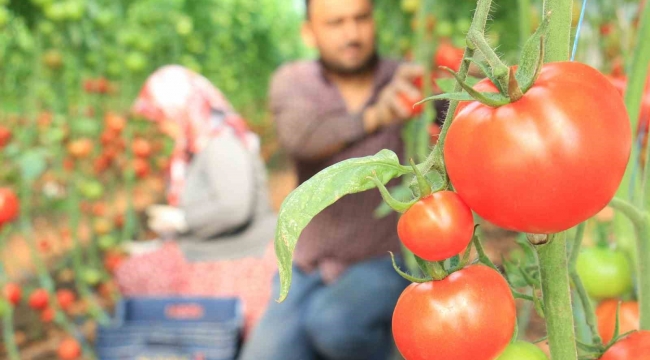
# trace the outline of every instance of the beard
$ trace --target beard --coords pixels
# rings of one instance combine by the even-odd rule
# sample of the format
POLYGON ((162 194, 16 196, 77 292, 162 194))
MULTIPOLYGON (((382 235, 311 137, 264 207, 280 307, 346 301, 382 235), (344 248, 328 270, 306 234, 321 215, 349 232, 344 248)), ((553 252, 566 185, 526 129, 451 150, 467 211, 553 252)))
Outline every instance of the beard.
POLYGON ((379 57, 377 51, 373 50, 371 54, 365 61, 358 65, 353 67, 343 65, 335 61, 331 61, 320 56, 319 61, 322 65, 324 69, 328 72, 341 76, 355 76, 365 74, 373 70, 379 61, 379 57))

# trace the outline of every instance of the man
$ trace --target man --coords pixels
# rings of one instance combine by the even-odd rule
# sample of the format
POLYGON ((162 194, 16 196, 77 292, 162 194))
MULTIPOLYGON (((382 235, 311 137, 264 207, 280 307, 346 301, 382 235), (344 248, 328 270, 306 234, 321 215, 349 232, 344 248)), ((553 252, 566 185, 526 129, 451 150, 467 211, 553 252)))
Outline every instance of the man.
MULTIPOLYGON (((341 359, 386 360, 391 352, 391 318, 396 301, 408 283, 393 270, 388 252, 400 252, 396 214, 380 220, 373 219, 373 211, 381 202, 380 193, 375 190, 344 197, 314 218, 301 235, 295 253, 292 285, 287 299, 282 303, 271 302, 266 313, 244 346, 240 360, 337 360, 341 359)), ((379 58, 376 52, 372 0, 307 0, 307 19, 302 28, 303 39, 310 46, 316 47, 320 54, 320 60, 297 62, 283 66, 273 77, 270 92, 270 100, 280 142, 295 162, 300 184, 324 168, 346 159, 373 155, 386 147, 401 155, 403 146, 400 136, 402 124, 410 118, 412 108, 400 98, 399 94, 418 100, 423 96, 413 84, 414 79, 424 74, 422 68, 379 58)), ((273 301, 279 297, 279 279, 275 275, 273 301)))

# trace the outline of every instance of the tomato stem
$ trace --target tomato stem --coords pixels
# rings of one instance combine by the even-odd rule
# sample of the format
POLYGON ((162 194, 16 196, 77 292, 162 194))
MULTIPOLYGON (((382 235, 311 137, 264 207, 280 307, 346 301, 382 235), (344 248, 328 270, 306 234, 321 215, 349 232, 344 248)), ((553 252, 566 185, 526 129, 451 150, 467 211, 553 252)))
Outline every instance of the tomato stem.
POLYGON ((637 241, 637 254, 638 258, 636 262, 637 268, 638 293, 641 317, 641 329, 646 330, 650 330, 650 214, 646 211, 641 211, 632 204, 618 197, 616 197, 610 201, 610 206, 618 211, 630 220, 634 228, 637 241))
MULTIPOLYGON (((646 5, 644 10, 640 17, 639 31, 636 35, 637 43, 632 54, 632 61, 628 71, 628 81, 627 88, 625 92, 625 103, 630 119, 631 127, 634 134, 636 134, 638 128, 642 97, 644 91, 644 87, 648 74, 650 59, 650 42, 646 40, 650 37, 650 6, 646 5)), ((633 146, 632 151, 624 178, 618 191, 617 195, 628 201, 632 199, 632 195, 629 191, 629 186, 630 178, 633 173, 633 169, 639 160, 639 147, 633 146)), ((643 175, 644 178, 648 176, 648 169, 646 168, 643 175)), ((648 204, 644 202, 644 209, 648 204)))
POLYGON ((536 249, 538 253, 544 308, 552 360, 577 360, 577 350, 570 294, 569 277, 565 235, 565 231, 557 234, 553 234, 548 244, 537 246, 536 249))
POLYGON ((498 107, 504 105, 508 103, 508 98, 499 94, 486 93, 482 93, 476 90, 459 77, 453 70, 447 67, 440 67, 441 69, 446 71, 452 75, 456 79, 457 83, 461 85, 462 89, 466 91, 473 99, 482 103, 488 106, 494 107, 498 107))
MULTIPOLYGON (((508 89, 508 66, 504 64, 493 49, 491 48, 484 35, 484 29, 480 31, 476 30, 470 30, 467 36, 468 41, 470 42, 482 53, 492 69, 492 78, 495 78, 500 84, 502 89, 508 89)), ((508 95, 505 93, 501 95, 508 95)))
POLYGON ((437 262, 431 262, 423 259, 415 255, 414 255, 417 263, 420 268, 426 275, 430 276, 433 280, 438 281, 442 280, 448 276, 448 273, 445 271, 444 266, 437 262))
MULTIPOLYGON (((440 170, 441 175, 443 182, 448 183, 446 169, 444 165, 443 152, 446 135, 451 124, 457 107, 459 102, 451 99, 439 138, 433 150, 424 162, 425 173, 428 173, 431 169, 435 167, 440 170)), ((492 0, 478 0, 477 7, 470 27, 470 31, 478 31, 483 34, 490 11, 492 0)), ((472 58, 475 52, 474 48, 467 46, 464 53, 460 68, 456 75, 465 82, 469 68, 470 63, 467 59, 472 58)), ((460 92, 462 89, 461 85, 457 83, 454 88, 454 92, 460 92)))
POLYGON ((596 319, 595 310, 591 302, 584 286, 578 274, 576 267, 578 257, 582 243, 586 225, 584 221, 577 227, 569 259, 569 271, 570 277, 584 310, 586 323, 589 327, 592 337, 593 344, 598 347, 602 347, 603 343, 598 331, 596 319))
POLYGON ((433 280, 434 279, 428 278, 422 278, 416 277, 405 272, 400 269, 395 260, 395 255, 391 252, 389 252, 389 253, 391 257, 393 267, 396 272, 405 279, 414 283, 423 283, 428 282, 433 280))
POLYGON ((511 67, 509 68, 508 85, 508 96, 511 102, 515 102, 522 98, 524 94, 523 94, 522 90, 519 85, 515 75, 515 70, 511 67))
POLYGON ((413 160, 414 159, 410 159, 410 164, 414 172, 416 179, 417 180, 420 192, 420 198, 424 198, 430 195, 431 195, 432 191, 431 186, 425 177, 421 173, 413 160))
POLYGON ((369 177, 375 184, 379 190, 383 200, 390 208, 399 213, 404 213, 419 200, 415 199, 408 203, 399 201, 393 197, 383 183, 379 180, 376 175, 369 177))

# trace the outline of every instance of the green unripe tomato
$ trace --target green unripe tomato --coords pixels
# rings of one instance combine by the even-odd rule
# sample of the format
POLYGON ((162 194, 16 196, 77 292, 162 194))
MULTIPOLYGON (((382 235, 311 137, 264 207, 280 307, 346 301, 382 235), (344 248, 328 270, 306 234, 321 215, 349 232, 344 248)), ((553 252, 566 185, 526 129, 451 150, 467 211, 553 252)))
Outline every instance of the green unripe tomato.
POLYGON ((440 37, 442 37, 446 38, 452 36, 454 31, 454 27, 452 23, 446 20, 442 21, 441 21, 436 25, 435 30, 436 34, 440 37))
POLYGON ((133 72, 137 73, 141 72, 145 70, 147 66, 147 59, 145 55, 139 52, 130 52, 127 56, 125 60, 125 64, 128 69, 133 72))
POLYGON ((541 349, 534 345, 530 343, 522 341, 517 341, 510 344, 506 349, 496 360, 548 360, 547 356, 544 353, 541 349))
POLYGON ((83 275, 83 279, 88 285, 92 286, 95 286, 99 284, 102 276, 100 271, 96 269, 92 268, 88 268, 83 271, 82 277, 83 275))
POLYGON ((92 200, 98 200, 103 196, 104 192, 104 187, 100 182, 92 180, 84 181, 84 182, 80 184, 79 189, 83 197, 92 200))
POLYGON ((192 33, 193 29, 193 23, 192 19, 186 16, 184 16, 179 18, 175 25, 177 33, 182 36, 186 36, 192 33))
POLYGON ((420 5, 420 0, 402 0, 401 5, 402 11, 408 14, 413 14, 419 9, 420 5))
POLYGON ((117 244, 117 240, 114 236, 110 235, 102 235, 98 240, 98 244, 100 249, 104 251, 110 250, 114 248, 117 244))
POLYGON ((633 286, 632 269, 630 262, 627 257, 622 251, 599 247, 582 248, 577 261, 577 271, 589 296, 597 300, 613 298, 617 298, 631 291, 633 286))
POLYGON ((462 34, 466 34, 469 30, 471 25, 471 21, 467 18, 462 18, 457 21, 456 22, 456 30, 462 34))

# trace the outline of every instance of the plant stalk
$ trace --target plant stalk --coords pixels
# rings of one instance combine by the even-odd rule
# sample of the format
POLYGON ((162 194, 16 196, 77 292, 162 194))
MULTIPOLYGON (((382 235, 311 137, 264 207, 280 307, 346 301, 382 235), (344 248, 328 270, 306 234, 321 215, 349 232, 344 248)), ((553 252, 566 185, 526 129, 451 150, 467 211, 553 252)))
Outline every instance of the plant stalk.
MULTIPOLYGON (((578 357, 571 301, 571 294, 566 244, 566 232, 549 235, 550 239, 549 244, 537 247, 540 269, 540 273, 545 311, 548 337, 552 360, 577 360, 578 357)), ((548 34, 545 45, 544 63, 569 60, 570 55, 571 21, 572 16, 573 0, 543 0, 543 16, 550 16, 548 34)))
POLYGON ((570 292, 569 275, 565 237, 566 232, 551 235, 548 244, 536 247, 539 259, 540 273, 548 336, 551 355, 551 360, 577 360, 577 351, 570 292))

